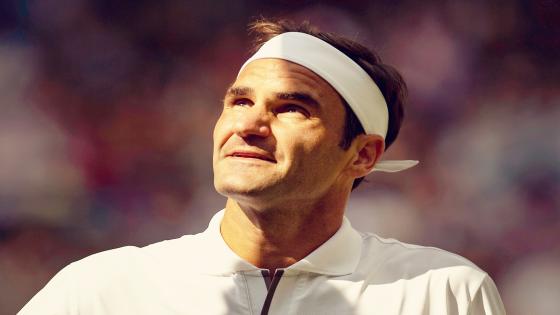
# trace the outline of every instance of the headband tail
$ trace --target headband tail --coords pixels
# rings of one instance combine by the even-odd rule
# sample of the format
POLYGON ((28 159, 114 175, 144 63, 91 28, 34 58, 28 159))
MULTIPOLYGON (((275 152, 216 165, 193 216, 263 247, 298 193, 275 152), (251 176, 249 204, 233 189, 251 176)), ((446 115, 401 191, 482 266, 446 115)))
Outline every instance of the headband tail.
POLYGON ((392 173, 402 171, 410 168, 413 167, 419 163, 419 161, 415 160, 385 160, 383 161, 378 161, 372 170, 373 171, 387 172, 392 173))

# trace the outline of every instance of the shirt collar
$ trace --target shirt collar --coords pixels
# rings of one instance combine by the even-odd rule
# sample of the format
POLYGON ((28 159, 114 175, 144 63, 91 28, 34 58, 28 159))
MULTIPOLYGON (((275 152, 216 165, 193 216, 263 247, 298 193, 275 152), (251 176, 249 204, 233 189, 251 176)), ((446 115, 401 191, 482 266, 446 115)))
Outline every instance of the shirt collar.
POLYGON ((261 270, 257 267, 244 260, 232 251, 223 239, 220 231, 220 227, 224 214, 225 210, 221 210, 212 217, 208 227, 203 233, 199 234, 200 237, 199 242, 199 249, 200 257, 205 259, 200 261, 200 265, 198 269, 205 273, 216 275, 229 275, 235 272, 261 270))
MULTIPOLYGON (((338 231, 328 240, 303 259, 285 269, 288 273, 291 270, 338 276, 350 274, 356 269, 361 255, 362 239, 359 233, 353 229, 348 219, 344 217, 342 224, 338 231)), ((200 262, 200 270, 206 273, 217 275, 227 275, 242 271, 255 271, 261 269, 247 262, 235 254, 224 241, 221 235, 220 226, 224 213, 223 209, 213 216, 208 227, 203 233, 199 234, 200 239, 200 251, 206 259, 200 262)))
POLYGON ((342 224, 338 231, 329 239, 306 257, 287 268, 288 269, 297 270, 328 275, 339 276, 351 274, 356 268, 361 257, 362 241, 361 235, 352 227, 348 219, 344 216, 342 224))

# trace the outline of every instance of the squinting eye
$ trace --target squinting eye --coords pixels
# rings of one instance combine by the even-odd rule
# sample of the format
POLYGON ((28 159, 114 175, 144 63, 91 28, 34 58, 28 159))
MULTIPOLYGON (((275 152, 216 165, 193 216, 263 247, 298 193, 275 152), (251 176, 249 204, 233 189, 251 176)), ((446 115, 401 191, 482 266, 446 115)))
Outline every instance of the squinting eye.
POLYGON ((242 99, 235 99, 232 103, 233 105, 240 106, 248 106, 252 105, 252 102, 248 99, 244 98, 242 99))
POLYGON ((310 115, 308 111, 303 107, 298 105, 292 104, 287 104, 282 106, 281 106, 276 109, 276 113, 279 114, 284 113, 288 113, 301 114, 307 117, 311 116, 310 115))

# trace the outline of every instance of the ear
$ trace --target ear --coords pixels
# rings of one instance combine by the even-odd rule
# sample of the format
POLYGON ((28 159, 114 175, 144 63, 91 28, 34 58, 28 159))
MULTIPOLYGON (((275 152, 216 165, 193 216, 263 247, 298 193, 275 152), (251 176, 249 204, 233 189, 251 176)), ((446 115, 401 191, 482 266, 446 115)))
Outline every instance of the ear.
POLYGON ((365 176, 370 173, 374 166, 381 157, 384 151, 384 139, 378 135, 369 135, 361 134, 356 137, 351 148, 354 152, 354 156, 349 166, 349 171, 353 177, 358 178, 365 176))

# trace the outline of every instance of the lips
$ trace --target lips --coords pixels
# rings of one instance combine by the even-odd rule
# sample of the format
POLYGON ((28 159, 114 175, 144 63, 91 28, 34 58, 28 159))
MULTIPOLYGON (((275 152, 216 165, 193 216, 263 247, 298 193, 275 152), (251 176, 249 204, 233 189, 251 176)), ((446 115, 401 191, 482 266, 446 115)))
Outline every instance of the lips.
POLYGON ((245 151, 237 150, 239 151, 234 151, 226 155, 226 157, 244 158, 249 159, 257 159, 266 161, 276 163, 276 160, 269 155, 265 153, 256 152, 252 151, 245 151))

